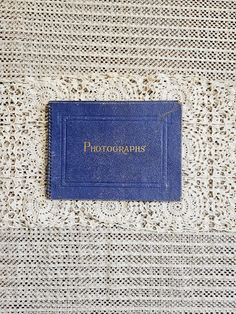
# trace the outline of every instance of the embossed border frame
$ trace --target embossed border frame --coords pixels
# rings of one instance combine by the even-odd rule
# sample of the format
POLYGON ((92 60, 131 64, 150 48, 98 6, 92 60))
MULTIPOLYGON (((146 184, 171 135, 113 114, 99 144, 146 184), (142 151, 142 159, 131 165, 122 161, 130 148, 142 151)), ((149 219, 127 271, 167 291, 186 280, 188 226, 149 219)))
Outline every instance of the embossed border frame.
MULTIPOLYGON (((165 180, 161 180, 161 184, 151 184, 136 186, 128 185, 129 189, 124 192, 124 186, 111 185, 104 187, 103 184, 75 184, 71 185, 66 184, 62 162, 64 151, 65 123, 68 119, 73 117, 73 113, 69 116, 67 111, 69 103, 86 103, 86 105, 96 104, 99 105, 105 104, 107 105, 111 104, 122 105, 122 103, 136 105, 144 102, 142 101, 83 101, 79 102, 73 101, 49 101, 50 112, 49 131, 49 164, 48 187, 48 196, 52 199, 85 199, 108 200, 119 200, 168 201, 172 200, 176 201, 180 200, 181 194, 181 124, 182 108, 178 101, 145 101, 146 106, 161 103, 166 103, 166 110, 162 112, 160 116, 152 114, 147 118, 162 121, 162 143, 165 160, 162 160, 162 176, 165 180), (99 188, 104 189, 101 197, 97 190, 99 188), (61 105, 53 109, 51 105, 58 103, 61 105), (167 127, 170 124, 175 124, 174 128, 167 127), (150 189, 148 194, 145 188, 150 189), (167 148, 171 146, 171 151, 167 148), (85 198, 83 195, 89 195, 85 198), (138 198, 134 196, 139 194, 138 198)), ((85 115, 79 115, 75 105, 73 111, 79 119, 85 119, 85 115)), ((141 121, 142 117, 142 111, 136 117, 141 121)), ((101 121, 103 117, 97 116, 101 121)), ((120 118, 119 114, 116 118, 120 118)), ((134 119, 131 115, 131 120, 134 119)), ((126 120, 130 118, 129 115, 126 120)))

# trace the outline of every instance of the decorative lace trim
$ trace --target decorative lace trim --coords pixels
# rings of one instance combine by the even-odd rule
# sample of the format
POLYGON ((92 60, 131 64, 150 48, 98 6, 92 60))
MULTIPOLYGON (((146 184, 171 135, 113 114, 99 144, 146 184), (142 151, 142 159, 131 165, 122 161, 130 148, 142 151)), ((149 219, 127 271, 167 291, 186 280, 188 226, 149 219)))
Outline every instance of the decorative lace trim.
POLYGON ((222 230, 227 231, 232 231, 236 229, 235 196, 235 185, 236 171, 234 150, 235 132, 235 119, 234 114, 235 106, 236 84, 229 81, 224 83, 215 81, 211 82, 201 78, 161 75, 144 77, 140 76, 121 76, 113 74, 110 75, 92 75, 82 76, 78 79, 63 78, 59 79, 46 78, 39 80, 26 77, 22 82, 6 82, 1 85, 2 106, 0 108, 1 119, 0 123, 1 141, 1 150, 0 183, 2 187, 0 200, 2 209, 0 220, 2 226, 25 227, 48 226, 53 227, 72 226, 77 224, 95 226, 99 224, 112 225, 116 224, 126 228, 151 230, 160 232, 173 231, 178 232, 222 230), (153 202, 54 201, 46 199, 47 149, 48 136, 47 131, 47 102, 54 99, 142 100, 157 99, 178 99, 183 105, 183 201, 169 203, 153 202))

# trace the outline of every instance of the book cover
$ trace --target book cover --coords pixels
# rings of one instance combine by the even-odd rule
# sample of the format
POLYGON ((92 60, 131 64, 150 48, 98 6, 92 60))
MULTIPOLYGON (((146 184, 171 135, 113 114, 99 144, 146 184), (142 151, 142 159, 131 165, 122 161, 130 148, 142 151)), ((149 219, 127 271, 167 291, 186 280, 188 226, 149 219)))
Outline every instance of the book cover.
POLYGON ((176 101, 50 101, 49 106, 49 151, 48 184, 48 195, 50 199, 123 200, 162 201, 178 201, 181 197, 181 125, 182 105, 176 101))

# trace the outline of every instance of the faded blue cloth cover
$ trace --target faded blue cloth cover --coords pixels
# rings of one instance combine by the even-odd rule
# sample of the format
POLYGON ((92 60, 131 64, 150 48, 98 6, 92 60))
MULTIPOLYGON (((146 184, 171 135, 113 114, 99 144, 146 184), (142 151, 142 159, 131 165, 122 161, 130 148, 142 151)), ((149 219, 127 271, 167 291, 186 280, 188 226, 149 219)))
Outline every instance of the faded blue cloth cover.
POLYGON ((163 201, 180 200, 181 193, 181 106, 177 101, 51 101, 49 105, 49 159, 48 196, 53 199, 136 200, 150 201, 155 200, 163 201))

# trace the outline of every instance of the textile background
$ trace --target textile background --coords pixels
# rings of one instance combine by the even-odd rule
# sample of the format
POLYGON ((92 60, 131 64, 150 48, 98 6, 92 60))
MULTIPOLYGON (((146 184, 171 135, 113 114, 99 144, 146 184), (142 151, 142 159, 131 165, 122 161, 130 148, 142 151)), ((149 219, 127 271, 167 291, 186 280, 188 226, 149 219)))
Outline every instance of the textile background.
POLYGON ((90 1, 70 0, 2 0, 1 13, 2 42, 1 47, 0 168, 0 243, 1 249, 0 278, 0 313, 94 313, 227 314, 235 314, 235 225, 236 218, 235 205, 235 160, 236 46, 236 2, 232 0, 151 0, 113 1, 99 0, 90 1), (184 195, 182 203, 134 202, 111 202, 49 201, 45 194, 47 167, 47 102, 51 99, 179 99, 183 104, 183 179, 184 195))

